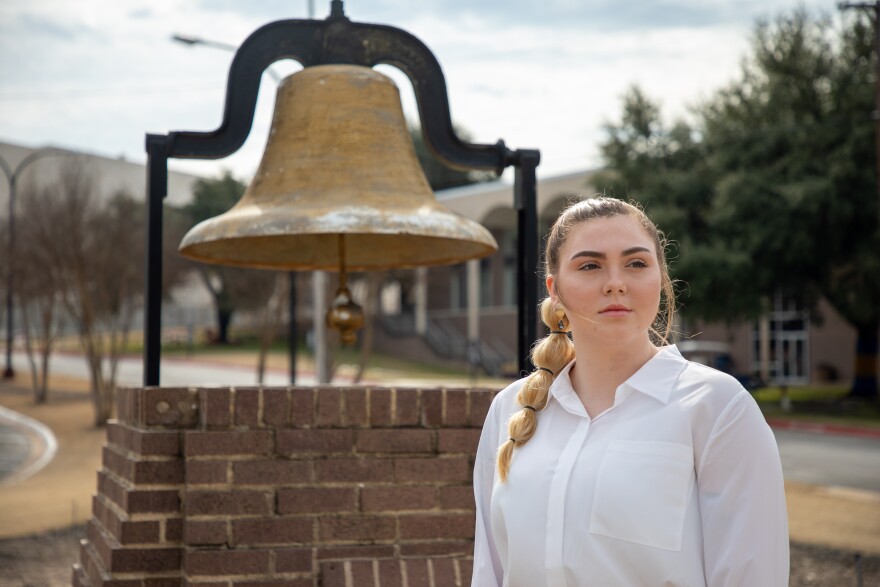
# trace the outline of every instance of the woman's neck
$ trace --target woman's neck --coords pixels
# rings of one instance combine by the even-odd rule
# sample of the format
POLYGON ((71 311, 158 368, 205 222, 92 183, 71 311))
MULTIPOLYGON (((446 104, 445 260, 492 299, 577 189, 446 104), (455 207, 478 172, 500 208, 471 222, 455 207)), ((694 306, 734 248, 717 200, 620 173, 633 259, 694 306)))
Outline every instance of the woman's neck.
POLYGON ((658 352, 658 348, 652 344, 648 338, 634 344, 618 345, 613 346, 581 339, 574 337, 576 362, 570 373, 571 382, 575 391, 585 406, 589 415, 594 417, 612 406, 614 402, 615 392, 618 386, 628 379, 658 352))

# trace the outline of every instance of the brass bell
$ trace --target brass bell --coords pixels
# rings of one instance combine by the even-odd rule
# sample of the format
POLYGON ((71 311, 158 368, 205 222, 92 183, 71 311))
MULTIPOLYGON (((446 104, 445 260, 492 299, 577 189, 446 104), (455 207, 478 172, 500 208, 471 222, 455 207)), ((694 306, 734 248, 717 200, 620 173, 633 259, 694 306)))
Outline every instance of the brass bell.
POLYGON ((278 88, 274 120, 259 169, 241 200, 226 213, 198 224, 186 234, 179 248, 182 255, 201 262, 283 270, 338 270, 339 264, 336 235, 346 234, 347 268, 357 271, 456 263, 493 254, 498 245, 486 228, 447 209, 436 200, 418 162, 402 113, 398 90, 390 78, 367 67, 347 65, 311 66, 286 78, 278 88))
POLYGON ((493 254, 498 244, 486 228, 449 210, 437 202, 418 161, 404 119, 397 88, 388 77, 367 67, 347 65, 311 66, 288 77, 279 85, 272 127, 258 172, 240 201, 226 213, 193 226, 180 244, 181 255, 201 262, 280 270, 340 270, 341 276, 334 324, 342 316, 356 316, 343 278, 347 269, 359 271, 456 263, 493 254))

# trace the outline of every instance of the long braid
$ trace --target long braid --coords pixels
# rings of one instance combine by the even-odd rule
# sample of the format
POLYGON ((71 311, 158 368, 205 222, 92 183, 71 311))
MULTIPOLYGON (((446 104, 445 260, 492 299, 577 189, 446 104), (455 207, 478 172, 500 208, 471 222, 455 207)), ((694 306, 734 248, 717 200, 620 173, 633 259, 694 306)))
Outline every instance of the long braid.
MULTIPOLYGON (((553 381, 563 367, 574 358, 574 346, 566 334, 552 333, 542 339, 533 347, 531 355, 532 361, 536 368, 526 379, 517 396, 518 403, 524 407, 511 416, 508 422, 508 441, 503 443, 499 449, 497 459, 497 467, 501 482, 506 482, 514 447, 520 447, 530 440, 536 431, 538 421, 537 412, 545 408, 548 398, 548 391, 553 381)), ((557 317, 554 306, 550 299, 546 297, 541 304, 541 319, 553 331, 569 331, 568 317, 557 317), (563 328, 558 328, 561 320, 563 328)))

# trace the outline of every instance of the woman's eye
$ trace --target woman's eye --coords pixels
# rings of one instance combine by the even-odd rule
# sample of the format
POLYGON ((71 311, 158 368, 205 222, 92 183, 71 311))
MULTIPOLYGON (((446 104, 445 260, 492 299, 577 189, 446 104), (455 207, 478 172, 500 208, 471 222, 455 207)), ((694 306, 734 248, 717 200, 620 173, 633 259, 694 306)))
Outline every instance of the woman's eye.
POLYGON ((648 266, 646 262, 642 260, 638 259, 636 259, 631 261, 628 265, 629 267, 642 268, 643 268, 648 266))
POLYGON ((581 271, 582 270, 591 270, 598 269, 599 267, 598 263, 592 262, 588 262, 580 266, 581 271))

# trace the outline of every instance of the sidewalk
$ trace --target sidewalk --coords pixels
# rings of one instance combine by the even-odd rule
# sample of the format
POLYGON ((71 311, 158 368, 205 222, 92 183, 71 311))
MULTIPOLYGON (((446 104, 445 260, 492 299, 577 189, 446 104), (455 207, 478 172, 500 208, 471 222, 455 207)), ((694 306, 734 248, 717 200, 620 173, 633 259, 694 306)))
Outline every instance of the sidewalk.
MULTIPOLYGON (((86 381, 68 377, 56 377, 52 379, 48 405, 36 406, 32 403, 27 372, 20 372, 14 381, 0 381, 0 405, 43 423, 55 434, 58 447, 56 456, 45 468, 21 482, 10 486, 0 486, 0 538, 24 536, 62 528, 87 521, 91 515, 91 498, 96 490, 96 474, 101 465, 101 449, 105 436, 105 430, 93 428, 92 411, 86 381)), ((792 541, 880 555, 880 493, 834 487, 822 487, 786 481, 786 489, 791 537, 792 541)), ((823 430, 813 427, 812 432, 861 434, 861 430, 823 430)), ((799 426, 803 423, 788 424, 784 421, 773 420, 775 426, 799 426)))

